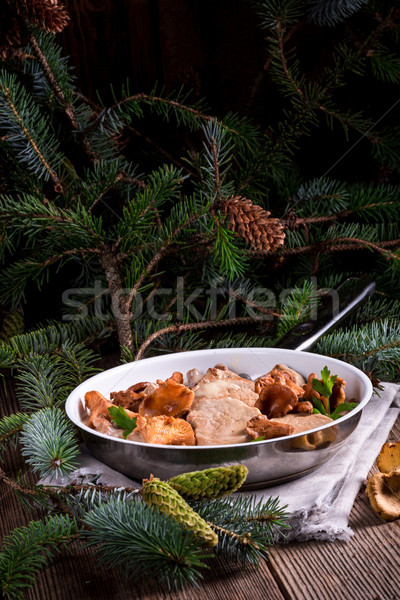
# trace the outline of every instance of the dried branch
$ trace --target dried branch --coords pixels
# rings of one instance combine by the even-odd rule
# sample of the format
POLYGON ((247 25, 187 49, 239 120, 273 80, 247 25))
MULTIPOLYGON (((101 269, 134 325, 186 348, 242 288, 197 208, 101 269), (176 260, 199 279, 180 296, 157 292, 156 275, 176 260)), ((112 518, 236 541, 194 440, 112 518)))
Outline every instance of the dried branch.
POLYGON ((141 345, 135 357, 135 361, 140 359, 146 349, 154 340, 163 335, 170 333, 176 333, 178 334, 184 331, 199 330, 209 328, 232 326, 265 322, 265 317, 236 317, 238 318, 228 319, 217 321, 209 321, 193 323, 171 325, 157 331, 150 335, 141 345))

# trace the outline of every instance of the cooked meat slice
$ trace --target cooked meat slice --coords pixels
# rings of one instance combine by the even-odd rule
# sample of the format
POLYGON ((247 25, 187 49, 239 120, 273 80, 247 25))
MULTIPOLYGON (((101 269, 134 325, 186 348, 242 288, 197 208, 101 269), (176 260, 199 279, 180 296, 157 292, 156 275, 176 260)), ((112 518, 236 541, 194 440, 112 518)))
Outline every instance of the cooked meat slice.
POLYGON ((293 389, 284 383, 272 383, 263 388, 260 393, 258 401, 256 403, 256 407, 269 418, 277 418, 286 414, 294 408, 298 402, 298 398, 293 389))
POLYGON ((181 416, 190 409, 194 395, 193 391, 184 385, 179 383, 172 379, 167 379, 165 382, 161 380, 157 380, 158 386, 152 392, 144 398, 139 408, 139 414, 148 417, 162 415, 177 417, 181 416))
POLYGON ((258 399, 258 395, 254 390, 254 382, 246 379, 242 378, 228 369, 222 369, 214 367, 209 369, 194 389, 195 395, 195 403, 199 400, 206 398, 217 400, 228 397, 237 399, 250 406, 254 406, 258 399))
POLYGON ((182 419, 164 415, 160 415, 152 417, 147 417, 139 416, 137 420, 137 428, 142 435, 146 443, 169 445, 187 445, 192 446, 196 445, 196 441, 192 427, 188 422, 182 419))
POLYGON ((294 413, 305 413, 312 414, 313 412, 313 406, 311 402, 307 401, 299 401, 295 406, 293 410, 294 413))
POLYGON ((294 427, 292 425, 285 423, 281 423, 278 421, 270 421, 266 415, 257 415, 248 421, 246 431, 255 439, 262 436, 266 439, 271 439, 279 437, 291 435, 294 431, 294 427))
POLYGON ((187 377, 188 385, 190 388, 194 388, 199 382, 202 378, 202 376, 199 370, 195 368, 190 370, 187 373, 187 377))
POLYGON ((228 379, 198 385, 195 390, 194 401, 194 405, 197 405, 197 402, 207 398, 218 402, 227 397, 233 398, 238 400, 249 406, 254 406, 258 400, 258 394, 249 389, 239 387, 236 383, 228 379))
POLYGON ((225 397, 217 399, 205 397, 194 401, 193 407, 187 416, 187 420, 193 427, 198 445, 235 444, 250 441, 252 438, 246 430, 247 422, 253 417, 260 414, 260 411, 256 408, 248 406, 236 398, 225 397))
POLYGON ((218 365, 213 368, 209 368, 205 374, 200 381, 199 385, 206 383, 211 383, 217 381, 226 380, 230 380, 240 387, 249 389, 253 391, 255 386, 254 382, 248 379, 243 378, 238 375, 223 365, 218 365))
POLYGON ((308 431, 315 428, 320 427, 328 423, 332 423, 334 422, 331 418, 321 414, 294 413, 290 413, 278 418, 270 420, 285 423, 294 426, 294 434, 302 432, 308 431))

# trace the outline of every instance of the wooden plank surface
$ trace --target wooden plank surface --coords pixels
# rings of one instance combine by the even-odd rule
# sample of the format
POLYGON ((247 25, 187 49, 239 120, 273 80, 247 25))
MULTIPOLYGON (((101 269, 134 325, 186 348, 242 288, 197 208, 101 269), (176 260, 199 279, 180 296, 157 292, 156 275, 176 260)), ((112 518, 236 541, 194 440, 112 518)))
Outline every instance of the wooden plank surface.
MULTIPOLYGON (((33 590, 25 592, 27 600, 119 600, 138 597, 142 600, 164 600, 171 598, 178 600, 243 600, 248 599, 293 600, 400 600, 398 588, 399 566, 400 522, 385 523, 373 513, 362 489, 357 498, 351 515, 350 524, 356 535, 348 542, 323 542, 291 543, 272 548, 270 560, 262 564, 259 569, 242 569, 229 561, 214 558, 210 570, 206 572, 200 589, 186 588, 183 592, 174 594, 159 590, 156 584, 134 583, 121 577, 117 571, 98 567, 91 551, 77 544, 73 546, 71 554, 64 550, 56 557, 54 563, 42 571, 33 590)), ((5 484, 0 483, 0 533, 2 537, 15 527, 25 525, 39 514, 24 512, 14 494, 5 484)), ((18 453, 9 452, 7 456, 6 469, 13 474, 22 469, 33 482, 33 477, 18 453)), ((10 384, 7 398, 2 397, 0 408, 1 416, 17 410, 16 397, 10 384)), ((400 439, 400 421, 391 431, 390 440, 400 439)))
MULTIPOLYGON (((320 542, 314 541, 278 546, 271 552, 270 567, 278 583, 284 591, 284 597, 299 600, 400 600, 399 580, 400 570, 399 552, 400 548, 400 521, 387 523, 381 519, 372 511, 363 486, 356 499, 350 518, 349 524, 355 533, 349 542, 320 542)), ((400 419, 390 433, 389 441, 400 440, 400 419)), ((375 464, 370 472, 377 472, 375 464)))

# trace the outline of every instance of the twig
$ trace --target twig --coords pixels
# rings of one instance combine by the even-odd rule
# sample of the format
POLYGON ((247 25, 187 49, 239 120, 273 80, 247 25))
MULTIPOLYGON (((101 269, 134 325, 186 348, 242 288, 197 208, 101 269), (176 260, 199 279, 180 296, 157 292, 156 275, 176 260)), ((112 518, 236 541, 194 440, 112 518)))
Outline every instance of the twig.
POLYGON ((209 321, 193 323, 171 325, 157 331, 150 335, 141 345, 134 359, 135 361, 140 359, 146 349, 154 340, 163 335, 170 333, 176 333, 178 334, 184 331, 198 330, 215 327, 233 326, 246 324, 257 323, 265 321, 265 317, 236 317, 236 318, 217 321, 209 321))
POLYGON ((283 314, 274 312, 270 309, 268 309, 255 303, 255 302, 251 301, 244 297, 239 295, 238 293, 231 289, 228 289, 228 293, 232 296, 246 304, 256 309, 262 313, 262 314, 275 316, 279 318, 284 316, 283 314))
POLYGON ((76 118, 73 106, 68 102, 55 77, 46 58, 34 36, 30 35, 30 42, 37 58, 58 100, 64 107, 65 112, 74 130, 80 135, 83 147, 85 152, 90 159, 90 160, 95 161, 99 158, 98 154, 94 152, 87 138, 80 128, 79 124, 76 118))
POLYGON ((17 121, 29 143, 48 173, 54 185, 54 189, 56 193, 62 193, 63 187, 61 182, 57 174, 50 166, 41 152, 39 148, 34 140, 31 135, 22 118, 18 112, 11 99, 8 87, 1 87, 4 97, 13 113, 17 121))
POLYGON ((214 137, 211 137, 212 152, 214 165, 215 175, 215 192, 217 200, 217 201, 221 201, 221 184, 218 159, 216 143, 214 137))

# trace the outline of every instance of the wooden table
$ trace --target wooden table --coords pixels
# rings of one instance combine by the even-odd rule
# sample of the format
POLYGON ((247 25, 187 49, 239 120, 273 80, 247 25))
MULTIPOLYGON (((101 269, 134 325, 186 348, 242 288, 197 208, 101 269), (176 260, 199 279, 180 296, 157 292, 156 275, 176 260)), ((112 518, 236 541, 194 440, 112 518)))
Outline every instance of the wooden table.
MULTIPOLYGON (((212 561, 212 567, 205 575, 200 589, 187 587, 183 592, 175 594, 159 591, 154 584, 140 584, 124 580, 115 569, 98 568, 92 553, 75 544, 73 555, 63 549, 53 564, 42 571, 33 590, 25 592, 28 600, 124 600, 132 598, 143 600, 164 600, 170 598, 178 600, 329 600, 400 600, 400 521, 386 524, 372 510, 362 488, 351 513, 350 524, 355 534, 349 542, 311 542, 280 545, 272 549, 269 560, 262 563, 258 569, 250 568, 243 569, 231 562, 217 558, 212 561)), ((5 483, 0 482, 1 537, 16 527, 24 525, 38 516, 22 509, 14 493, 5 483)), ((2 390, 1 416, 17 411, 16 398, 10 381, 7 398, 2 390)), ((6 458, 5 469, 14 474, 20 469, 28 471, 19 454, 9 451, 6 458)), ((400 419, 392 430, 388 440, 400 440, 400 419)))

